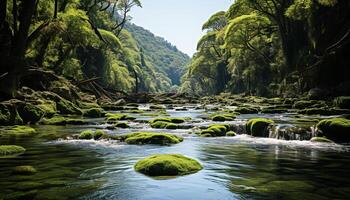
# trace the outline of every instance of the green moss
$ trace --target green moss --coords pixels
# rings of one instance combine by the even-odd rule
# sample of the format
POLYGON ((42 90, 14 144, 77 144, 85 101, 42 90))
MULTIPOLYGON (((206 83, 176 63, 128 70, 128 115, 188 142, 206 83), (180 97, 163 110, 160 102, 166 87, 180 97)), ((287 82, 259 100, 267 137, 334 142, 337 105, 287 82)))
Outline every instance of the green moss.
POLYGON ((151 123, 158 122, 158 121, 169 122, 177 124, 183 123, 187 120, 184 118, 157 118, 153 120, 152 119, 151 123))
POLYGON ((214 125, 210 125, 209 128, 200 132, 200 136, 204 137, 208 137, 208 135, 209 133, 211 138, 212 137, 225 136, 227 131, 228 131, 229 127, 229 125, 221 124, 223 125, 219 124, 212 124, 214 125))
POLYGON ((123 122, 119 122, 114 125, 114 126, 118 128, 129 128, 130 127, 127 123, 123 122))
POLYGON ((135 120, 136 118, 125 114, 117 113, 107 113, 106 115, 106 119, 107 123, 114 123, 121 120, 135 120))
POLYGON ((232 131, 230 131, 226 133, 226 136, 228 136, 232 137, 237 135, 237 133, 232 131))
POLYGON ((36 173, 37 171, 34 167, 30 166, 18 166, 14 168, 12 172, 12 174, 19 175, 31 175, 36 173))
POLYGON ((84 110, 83 109, 84 116, 94 118, 104 117, 105 113, 105 111, 101 108, 92 108, 84 110))
POLYGON ((215 114, 217 115, 213 114, 215 115, 211 115, 213 121, 222 121, 220 122, 227 121, 232 121, 237 117, 233 114, 215 114))
POLYGON ((336 98, 335 97, 334 104, 335 106, 343 109, 350 109, 350 96, 341 96, 336 98))
POLYGON ((210 134, 214 131, 207 131, 207 133, 202 132, 200 135, 200 137, 212 137, 212 134, 210 134), (208 133, 209 132, 211 133, 208 133))
POLYGON ((11 107, 3 104, 0 104, 0 125, 7 125, 22 124, 23 122, 22 118, 19 115, 16 108, 15 107, 11 107))
POLYGON ((160 110, 165 109, 165 107, 160 105, 152 105, 151 104, 150 109, 155 110, 160 110))
POLYGON ((325 137, 313 137, 313 139, 312 137, 310 141, 313 142, 317 142, 328 143, 332 143, 334 142, 330 140, 325 137))
POLYGON ((298 111, 299 114, 312 115, 330 115, 331 113, 329 109, 327 108, 308 108, 306 109, 305 109, 298 111))
POLYGON ((131 113, 136 113, 141 114, 139 113, 144 113, 144 111, 142 110, 138 110, 134 109, 136 110, 130 110, 126 112, 131 113))
POLYGON ((241 114, 254 114, 259 112, 259 109, 251 107, 239 107, 235 109, 235 112, 237 112, 241 114))
POLYGON ((35 123, 39 121, 44 115, 45 113, 40 107, 33 105, 29 103, 24 104, 26 105, 22 105, 18 107, 18 112, 21 117, 22 118, 24 123, 35 123))
POLYGON ((58 100, 60 101, 56 101, 57 110, 62 114, 69 114, 82 115, 83 113, 76 105, 69 101, 65 99, 61 98, 58 100))
POLYGON ((40 109, 44 111, 45 114, 43 115, 46 117, 50 117, 54 116, 57 112, 56 103, 52 101, 46 101, 42 103, 38 105, 37 105, 40 109))
POLYGON ((336 142, 346 142, 350 141, 350 120, 342 118, 333 118, 331 119, 326 119, 319 122, 316 127, 320 136, 321 135, 327 137, 327 138, 336 142))
POLYGON ((164 145, 175 144, 179 143, 183 141, 183 138, 179 137, 175 135, 164 133, 159 133, 141 132, 136 132, 138 133, 133 133, 120 136, 117 138, 129 144, 157 144, 164 145))
POLYGON ((319 108, 327 106, 324 101, 310 100, 312 101, 300 100, 302 101, 298 101, 294 103, 293 108, 298 109, 315 108, 319 108))
POLYGON ((265 108, 260 112, 265 113, 273 113, 271 114, 276 113, 284 113, 288 112, 288 109, 286 108, 265 108))
POLYGON ((81 119, 64 118, 66 117, 59 116, 55 116, 49 119, 43 119, 45 120, 41 121, 41 124, 48 125, 83 125, 88 123, 81 119))
POLYGON ((85 140, 89 140, 94 138, 94 132, 90 130, 86 130, 86 131, 81 132, 79 136, 79 139, 85 140))
POLYGON ((275 122, 269 119, 263 118, 256 118, 248 121, 246 125, 246 130, 247 134, 249 134, 256 137, 268 137, 268 129, 269 125, 274 123, 275 122))
POLYGON ((25 152, 25 148, 21 147, 22 146, 12 145, 0 145, 0 156, 6 156, 20 154, 25 152))
POLYGON ((93 138, 94 140, 98 140, 103 138, 106 137, 106 133, 104 131, 100 130, 96 130, 93 134, 93 138))
POLYGON ((193 159, 177 154, 166 154, 162 155, 154 155, 146 158, 137 162, 134 167, 136 171, 150 176, 173 176, 191 174, 197 172, 203 168, 199 162, 193 159))
POLYGON ((17 136, 21 137, 22 136, 24 137, 31 136, 37 133, 37 131, 33 128, 26 126, 16 126, 9 128, 5 129, 5 134, 13 136, 17 136))
POLYGON ((153 128, 162 129, 176 129, 178 126, 175 124, 170 122, 162 121, 158 121, 151 123, 151 127, 153 128))

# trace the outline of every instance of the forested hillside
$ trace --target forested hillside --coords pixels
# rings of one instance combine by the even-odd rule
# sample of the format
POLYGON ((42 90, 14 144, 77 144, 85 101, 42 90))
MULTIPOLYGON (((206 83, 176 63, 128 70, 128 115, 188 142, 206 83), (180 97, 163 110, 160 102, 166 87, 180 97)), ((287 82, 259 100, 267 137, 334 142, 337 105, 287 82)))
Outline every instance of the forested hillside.
POLYGON ((345 0, 236 0, 228 10, 216 13, 202 26, 206 33, 198 43, 197 51, 192 60, 188 71, 183 80, 182 91, 205 95, 216 94, 221 92, 244 93, 253 95, 274 96, 293 96, 307 92, 312 88, 312 92, 322 96, 333 95, 348 95, 350 90, 349 76, 350 72, 348 54, 350 47, 349 43, 350 39, 350 1, 345 0))
POLYGON ((141 27, 134 24, 127 24, 126 29, 131 32, 131 33, 137 42, 139 47, 143 52, 147 61, 156 68, 156 70, 161 72, 171 79, 173 85, 180 85, 180 79, 184 74, 186 69, 185 67, 188 63, 190 59, 189 56, 183 53, 170 43, 164 39, 155 35, 149 31, 141 27))
POLYGON ((12 97, 21 86, 28 86, 34 89, 41 89, 38 85, 32 81, 33 75, 39 73, 38 69, 43 70, 52 70, 56 75, 66 77, 76 84, 86 80, 94 80, 88 82, 91 86, 84 88, 100 97, 98 90, 129 92, 155 92, 168 91, 175 84, 179 84, 179 78, 182 74, 181 69, 189 58, 174 47, 160 38, 156 37, 151 33, 133 25, 128 25, 130 32, 125 27, 129 17, 129 13, 132 8, 142 4, 137 0, 104 1, 84 0, 68 0, 60 1, 56 0, 38 1, 33 0, 27 1, 16 0, 12 1, 2 0, 0 9, 1 13, 0 23, 0 58, 1 62, 0 77, 0 85, 1 97, 12 97), (145 34, 144 39, 141 34, 145 34), (141 41, 145 40, 147 44, 141 41))

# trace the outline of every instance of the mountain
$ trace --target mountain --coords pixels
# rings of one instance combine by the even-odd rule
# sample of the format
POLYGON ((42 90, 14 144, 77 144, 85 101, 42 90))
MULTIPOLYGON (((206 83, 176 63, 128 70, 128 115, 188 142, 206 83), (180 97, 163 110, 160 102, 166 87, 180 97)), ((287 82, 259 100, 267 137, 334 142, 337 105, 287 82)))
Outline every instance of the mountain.
POLYGON ((133 37, 137 42, 138 46, 144 54, 146 61, 152 65, 156 70, 171 79, 172 85, 180 85, 180 79, 184 74, 186 70, 186 65, 190 62, 190 57, 186 54, 180 51, 173 45, 167 41, 163 38, 155 35, 150 31, 131 23, 126 24, 126 29, 131 33, 133 37))

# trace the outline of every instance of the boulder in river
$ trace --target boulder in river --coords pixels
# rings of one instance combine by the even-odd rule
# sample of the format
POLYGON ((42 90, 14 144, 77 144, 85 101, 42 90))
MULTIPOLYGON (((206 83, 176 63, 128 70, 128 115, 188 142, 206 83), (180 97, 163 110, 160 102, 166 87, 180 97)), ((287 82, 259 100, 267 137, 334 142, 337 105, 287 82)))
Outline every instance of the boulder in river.
POLYGON ((124 141, 129 144, 141 144, 139 145, 146 144, 157 144, 164 145, 175 144, 179 143, 183 141, 183 138, 175 135, 164 133, 159 133, 141 132, 137 132, 135 133, 134 133, 118 136, 117 135, 115 139, 120 139, 118 140, 124 141))
POLYGON ((273 125, 274 121, 269 119, 263 118, 255 118, 249 120, 246 125, 246 133, 256 137, 267 137, 269 136, 269 132, 268 128, 272 123, 273 125))
POLYGON ((150 176, 173 176, 190 174, 195 173, 199 171, 203 168, 201 164, 197 161, 191 158, 189 158, 179 154, 164 154, 162 155, 154 155, 146 158, 137 162, 134 167, 136 171, 150 176))
POLYGON ((317 127, 317 131, 318 135, 324 136, 336 142, 349 142, 350 140, 350 120, 343 118, 333 118, 331 119, 326 119, 319 122, 316 127, 317 127))

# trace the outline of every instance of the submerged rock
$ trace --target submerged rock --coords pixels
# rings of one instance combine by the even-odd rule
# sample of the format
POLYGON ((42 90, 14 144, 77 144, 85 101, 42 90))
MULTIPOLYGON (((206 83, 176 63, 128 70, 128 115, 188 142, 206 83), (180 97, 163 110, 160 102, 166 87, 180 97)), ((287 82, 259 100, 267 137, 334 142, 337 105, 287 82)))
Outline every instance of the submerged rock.
POLYGON ((199 171, 203 168, 199 162, 191 158, 186 157, 182 155, 176 154, 166 154, 162 155, 157 155, 151 156, 137 162, 134 167, 136 171, 150 176, 173 176, 191 174, 199 171))
POLYGON ((256 137, 268 137, 269 135, 268 127, 275 122, 271 120, 264 118, 256 118, 248 121, 246 125, 246 133, 256 137))
POLYGON ((175 144, 179 143, 183 141, 183 138, 175 135, 164 133, 159 133, 141 132, 137 132, 135 133, 134 133, 118 136, 115 138, 130 144, 157 144, 164 145, 175 144))
POLYGON ((8 156, 12 155, 21 154, 25 152, 25 148, 21 147, 22 146, 12 145, 0 145, 0 156, 8 156))
POLYGON ((336 142, 349 142, 350 140, 350 120, 342 118, 334 118, 330 119, 326 119, 319 122, 316 126, 318 135, 324 136, 327 138, 336 142))
POLYGON ((14 168, 12 172, 12 174, 17 175, 32 175, 36 173, 37 173, 37 171, 34 167, 30 166, 18 166, 14 168))

